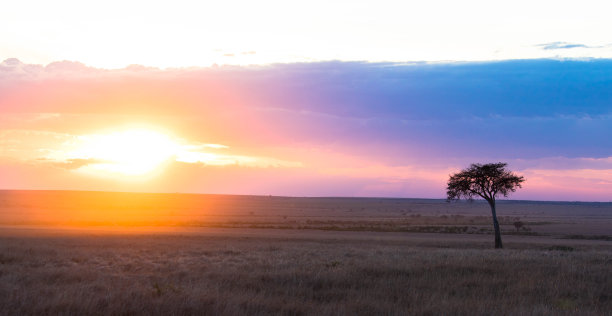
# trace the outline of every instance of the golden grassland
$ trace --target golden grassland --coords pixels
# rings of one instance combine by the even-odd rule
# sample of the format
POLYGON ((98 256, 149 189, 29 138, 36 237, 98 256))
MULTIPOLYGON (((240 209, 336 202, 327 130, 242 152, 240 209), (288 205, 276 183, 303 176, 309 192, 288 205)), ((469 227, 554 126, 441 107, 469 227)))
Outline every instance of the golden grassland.
MULTIPOLYGON (((250 228, 301 229, 352 231, 390 231, 448 233, 488 234, 491 230, 490 209, 484 201, 447 203, 443 200, 425 199, 363 198, 317 198, 258 196, 128 193, 73 191, 0 191, 0 225, 77 226, 105 226, 128 227, 156 226, 250 228)), ((515 201, 498 201, 498 215, 505 234, 552 235, 570 238, 611 239, 612 215, 612 202, 605 203, 515 201), (513 224, 518 221, 525 224, 518 231, 513 224)))
POLYGON ((401 315, 452 314, 475 315, 506 314, 561 314, 606 315, 612 310, 612 252, 609 246, 583 244, 530 244, 528 239, 515 242, 507 241, 507 249, 501 251, 490 249, 490 241, 453 240, 443 235, 429 234, 432 241, 403 235, 388 237, 375 233, 366 236, 352 232, 326 234, 319 231, 307 231, 287 237, 264 229, 242 235, 213 229, 212 233, 116 233, 99 232, 7 233, 0 240, 0 304, 2 315, 40 314, 154 314, 255 315, 278 314, 366 315, 379 314, 401 315))
POLYGON ((487 206, 479 202, 448 204, 438 200, 319 198, 123 194, 84 192, 4 192, 0 194, 0 296, 0 315, 83 314, 248 315, 368 315, 377 314, 400 315, 610 315, 612 309, 612 242, 607 238, 612 230, 612 203, 593 203, 501 202, 498 209, 502 217, 505 250, 492 250, 493 238, 486 229, 490 223, 487 206), (123 222, 119 215, 121 210, 134 215, 123 222), (526 223, 527 230, 514 227, 516 219, 526 223), (447 227, 477 227, 466 230, 447 227), (142 218, 148 211, 152 219, 142 218), (422 227, 446 227, 428 230, 422 227))

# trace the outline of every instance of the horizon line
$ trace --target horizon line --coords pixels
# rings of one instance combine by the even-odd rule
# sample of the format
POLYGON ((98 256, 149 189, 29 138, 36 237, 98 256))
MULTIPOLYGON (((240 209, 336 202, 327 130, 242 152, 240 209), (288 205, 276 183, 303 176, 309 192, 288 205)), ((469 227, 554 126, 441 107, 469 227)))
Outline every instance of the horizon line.
MULTIPOLYGON (((253 197, 266 197, 289 198, 310 198, 314 199, 319 198, 344 199, 395 199, 418 200, 448 200, 445 198, 411 197, 383 196, 345 196, 339 195, 319 196, 315 195, 309 196, 285 195, 265 194, 249 194, 227 193, 205 193, 183 192, 155 192, 133 191, 118 191, 96 190, 62 189, 4 189, 0 188, 0 192, 18 191, 23 192, 63 192, 96 193, 117 193, 140 194, 179 195, 205 195, 228 196, 253 197)), ((573 200, 548 200, 510 199, 500 199, 496 202, 523 202, 556 203, 595 203, 612 204, 612 200, 608 201, 595 201, 573 200)), ((466 202, 483 201, 485 200, 476 198, 471 201, 464 199, 458 200, 453 202, 466 202)))

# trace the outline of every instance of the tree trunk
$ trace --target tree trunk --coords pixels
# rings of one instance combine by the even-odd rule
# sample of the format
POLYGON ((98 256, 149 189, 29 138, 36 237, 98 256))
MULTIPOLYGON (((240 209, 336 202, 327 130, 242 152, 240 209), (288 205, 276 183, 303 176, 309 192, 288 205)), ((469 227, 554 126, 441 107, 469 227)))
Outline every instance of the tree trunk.
POLYGON ((495 200, 491 200, 493 201, 489 201, 492 213, 493 223, 495 234, 495 248, 503 248, 500 229, 496 214, 495 200))

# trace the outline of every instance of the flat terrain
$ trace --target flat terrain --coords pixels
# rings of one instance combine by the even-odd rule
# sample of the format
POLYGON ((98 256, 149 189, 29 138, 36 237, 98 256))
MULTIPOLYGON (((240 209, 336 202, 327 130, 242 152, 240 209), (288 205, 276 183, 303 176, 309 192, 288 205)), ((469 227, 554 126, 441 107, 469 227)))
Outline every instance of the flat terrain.
POLYGON ((437 315, 441 314, 486 315, 494 314, 523 315, 541 314, 612 315, 612 203, 580 203, 501 201, 498 208, 502 221, 504 250, 494 250, 489 211, 485 203, 446 203, 440 200, 398 199, 258 197, 248 196, 107 193, 51 191, 0 191, 0 315, 32 314, 177 314, 235 315, 239 314, 340 315, 437 315))
MULTIPOLYGON (((155 194, 65 191, 0 191, 0 225, 80 227, 84 226, 133 227, 153 226, 162 227, 196 227, 302 229, 349 231, 414 232, 465 234, 490 234, 492 229, 489 206, 483 201, 447 203, 443 200, 427 199, 357 198, 320 198, 179 194, 155 194)), ((518 201, 498 201, 497 212, 504 234, 541 235, 577 239, 595 239, 612 240, 612 202, 603 203, 518 201), (518 230, 514 222, 521 222, 522 226, 518 230)))

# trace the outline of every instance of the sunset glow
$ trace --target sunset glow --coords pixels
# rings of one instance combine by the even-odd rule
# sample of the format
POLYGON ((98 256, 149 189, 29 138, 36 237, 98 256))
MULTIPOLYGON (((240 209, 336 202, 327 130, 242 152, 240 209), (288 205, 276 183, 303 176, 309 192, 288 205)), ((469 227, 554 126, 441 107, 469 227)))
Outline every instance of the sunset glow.
POLYGON ((596 315, 612 310, 612 242, 612 0, 438 0, 416 1, 392 0, 210 0, 15 0, 0 4, 0 315, 354 315, 557 314, 596 315))
POLYGON ((242 0, 214 3, 180 0, 172 4, 152 1, 62 1, 14 1, 3 5, 0 23, 0 189, 32 189, 330 196, 444 197, 447 176, 472 163, 507 162, 510 169, 526 176, 525 188, 512 197, 516 199, 609 201, 612 190, 612 137, 612 76, 609 3, 589 0, 586 4, 553 1, 451 2, 352 1, 299 3, 271 0, 256 3, 242 0))
POLYGON ((526 176, 525 190, 515 193, 514 198, 607 201, 612 190, 610 139, 601 136, 612 133, 609 78, 612 66, 608 61, 524 61, 481 64, 406 65, 355 63, 321 63, 259 67, 200 68, 174 71, 132 69, 107 71, 67 62, 42 68, 8 59, 0 66, 0 172, 0 189, 71 189, 125 191, 298 195, 443 197, 446 177, 472 162, 507 161, 512 169, 526 176), (532 86, 535 92, 525 91, 525 86, 532 86))
POLYGON ((180 151, 180 145, 173 141, 167 136, 154 131, 142 129, 135 129, 99 135, 82 136, 78 139, 83 143, 76 150, 64 154, 66 159, 77 159, 90 160, 94 162, 81 171, 102 174, 111 174, 116 173, 128 176, 133 175, 142 175, 153 171, 174 156, 180 151))

